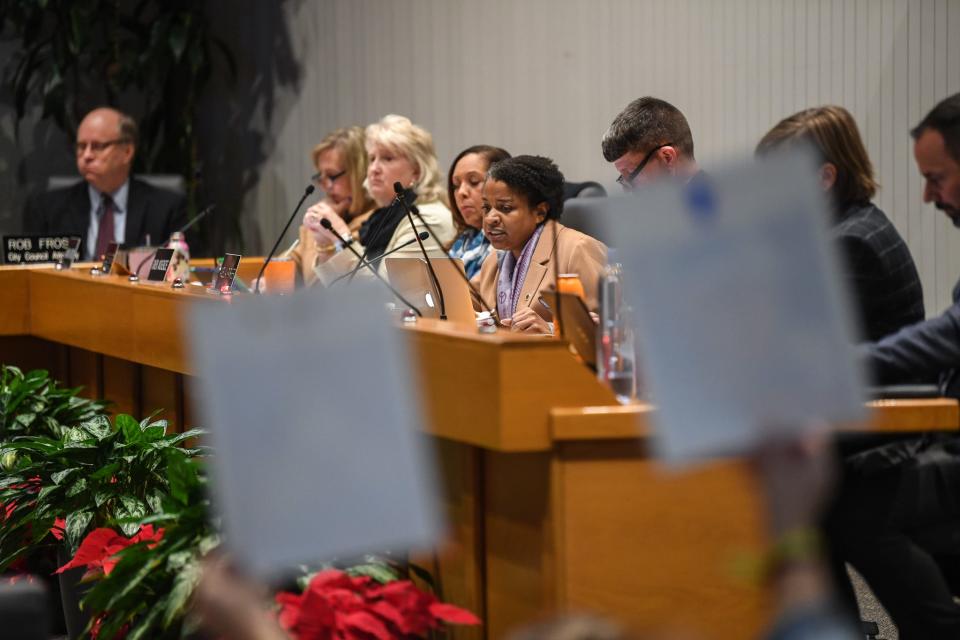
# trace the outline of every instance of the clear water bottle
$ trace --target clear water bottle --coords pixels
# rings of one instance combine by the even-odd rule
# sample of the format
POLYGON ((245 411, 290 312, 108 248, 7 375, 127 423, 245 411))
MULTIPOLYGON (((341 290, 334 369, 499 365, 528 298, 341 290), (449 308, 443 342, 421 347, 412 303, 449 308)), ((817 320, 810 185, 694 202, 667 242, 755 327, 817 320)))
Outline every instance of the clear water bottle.
POLYGON ((598 288, 599 318, 597 349, 597 370, 598 378, 612 389, 620 403, 631 403, 636 398, 637 392, 636 356, 634 338, 632 309, 623 302, 623 273, 622 266, 611 259, 600 275, 598 288))

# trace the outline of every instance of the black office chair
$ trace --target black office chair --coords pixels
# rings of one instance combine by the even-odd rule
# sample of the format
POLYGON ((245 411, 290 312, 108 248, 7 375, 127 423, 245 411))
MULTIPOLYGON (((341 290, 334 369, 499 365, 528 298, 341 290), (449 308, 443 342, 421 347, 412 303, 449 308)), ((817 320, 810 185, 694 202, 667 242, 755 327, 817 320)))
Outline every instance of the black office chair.
POLYGON ((564 226, 574 229, 599 240, 608 246, 612 246, 612 234, 598 215, 597 198, 604 198, 607 194, 603 186, 595 182, 585 182, 571 183, 564 183, 564 210, 560 220, 564 226))

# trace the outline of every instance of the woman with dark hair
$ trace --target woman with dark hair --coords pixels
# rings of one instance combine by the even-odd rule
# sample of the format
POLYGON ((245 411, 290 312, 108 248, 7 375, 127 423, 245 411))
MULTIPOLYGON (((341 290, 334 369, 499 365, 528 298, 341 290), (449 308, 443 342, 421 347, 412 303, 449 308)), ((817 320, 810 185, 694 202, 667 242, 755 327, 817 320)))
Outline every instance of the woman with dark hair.
POLYGON ((907 325, 922 321, 925 317, 921 283, 911 254, 899 233, 884 213, 871 202, 878 188, 871 162, 862 141, 855 121, 847 110, 838 106, 822 106, 801 111, 780 121, 762 138, 757 148, 758 155, 803 143, 812 146, 818 156, 821 187, 829 196, 833 209, 833 233, 844 259, 850 290, 858 304, 863 339, 875 341, 907 325))
POLYGON ((471 278, 478 273, 484 260, 491 250, 490 242, 482 232, 483 218, 481 191, 489 166, 494 163, 511 157, 509 153, 502 148, 485 145, 474 145, 460 152, 451 165, 448 175, 447 185, 450 207, 457 230, 457 235, 449 250, 449 256, 463 260, 466 275, 471 278))
POLYGON ((551 314, 539 301, 541 292, 556 289, 555 273, 577 274, 582 282, 587 306, 592 311, 596 311, 598 277, 606 261, 606 247, 599 241, 575 230, 563 226, 558 221, 562 213, 564 176, 551 159, 535 156, 519 156, 491 164, 482 191, 484 233, 496 251, 488 256, 474 280, 485 302, 496 309, 502 324, 516 331, 535 333, 553 333, 552 324, 547 321, 551 314))

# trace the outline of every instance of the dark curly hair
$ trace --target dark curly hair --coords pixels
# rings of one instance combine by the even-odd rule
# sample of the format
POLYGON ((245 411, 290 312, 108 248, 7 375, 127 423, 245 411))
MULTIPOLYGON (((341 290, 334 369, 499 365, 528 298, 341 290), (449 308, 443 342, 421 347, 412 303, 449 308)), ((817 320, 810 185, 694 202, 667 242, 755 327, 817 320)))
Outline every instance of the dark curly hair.
POLYGON ((502 182, 525 197, 528 205, 532 208, 545 201, 549 207, 545 219, 558 220, 562 215, 564 200, 564 177, 554 162, 548 158, 539 156, 521 155, 499 161, 490 166, 487 173, 487 178, 502 182))
POLYGON ((480 155, 486 162, 488 167, 494 163, 511 157, 510 153, 499 147, 488 145, 474 145, 460 152, 454 159, 447 175, 447 187, 450 209, 459 235, 469 228, 460 211, 456 202, 456 190, 453 184, 453 176, 458 162, 467 155, 474 154, 480 155))

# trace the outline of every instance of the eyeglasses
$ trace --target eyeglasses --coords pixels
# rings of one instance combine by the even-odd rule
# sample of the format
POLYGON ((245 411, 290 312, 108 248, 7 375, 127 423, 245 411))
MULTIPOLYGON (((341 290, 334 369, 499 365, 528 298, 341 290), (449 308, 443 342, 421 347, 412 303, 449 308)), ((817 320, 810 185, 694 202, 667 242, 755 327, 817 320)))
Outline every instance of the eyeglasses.
POLYGON ((113 145, 119 144, 130 143, 129 139, 122 138, 103 142, 79 142, 75 143, 76 154, 80 155, 84 153, 88 147, 93 154, 98 154, 113 145))
POLYGON ((657 152, 661 149, 668 146, 673 146, 673 142, 669 142, 660 145, 650 150, 643 159, 631 173, 626 177, 622 175, 617 177, 617 183, 626 191, 630 190, 633 186, 633 182, 657 152))
POLYGON ((345 175, 348 171, 344 170, 340 172, 332 175, 325 175, 319 172, 315 174, 311 177, 311 181, 319 187, 321 188, 325 188, 325 186, 331 186, 339 179, 345 175))

